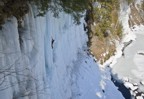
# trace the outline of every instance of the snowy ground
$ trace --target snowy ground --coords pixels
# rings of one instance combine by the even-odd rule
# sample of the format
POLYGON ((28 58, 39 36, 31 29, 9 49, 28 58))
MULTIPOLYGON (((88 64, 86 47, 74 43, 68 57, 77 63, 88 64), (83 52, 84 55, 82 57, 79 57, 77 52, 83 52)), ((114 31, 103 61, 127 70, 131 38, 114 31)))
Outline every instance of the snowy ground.
POLYGON ((117 99, 124 99, 121 93, 119 92, 118 91, 117 87, 115 87, 111 80, 110 74, 109 71, 103 71, 99 70, 99 68, 94 59, 90 54, 89 56, 89 52, 83 52, 83 51, 78 54, 78 59, 74 64, 75 68, 74 69, 74 76, 73 76, 76 82, 75 84, 74 82, 74 86, 77 87, 76 90, 72 90, 74 91, 74 97, 71 99, 117 99), (113 94, 114 93, 116 94, 113 94))

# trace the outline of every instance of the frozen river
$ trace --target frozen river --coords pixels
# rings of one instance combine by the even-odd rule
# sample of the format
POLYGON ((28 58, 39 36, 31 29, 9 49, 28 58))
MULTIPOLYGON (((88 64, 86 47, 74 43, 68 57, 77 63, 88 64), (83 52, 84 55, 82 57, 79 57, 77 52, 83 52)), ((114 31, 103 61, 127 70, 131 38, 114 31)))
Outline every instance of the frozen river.
POLYGON ((112 70, 114 74, 118 74, 118 77, 122 79, 124 78, 128 78, 130 82, 134 83, 138 83, 136 84, 141 85, 141 90, 143 90, 144 91, 143 85, 144 79, 144 30, 143 32, 144 28, 144 27, 142 27, 133 31, 136 35, 136 39, 128 46, 125 48, 124 52, 124 56, 123 56, 117 60, 117 63, 113 66, 113 70, 112 70))
POLYGON ((133 41, 132 44, 127 47, 124 52, 125 54, 124 56, 117 60, 119 61, 114 65, 113 70, 113 71, 118 73, 123 76, 139 78, 140 77, 139 73, 142 72, 143 72, 144 75, 144 55, 143 55, 139 53, 143 53, 144 51, 144 35, 139 35, 141 34, 137 35, 137 37, 136 41, 133 41), (137 73, 135 72, 138 72, 138 75, 136 75, 137 73))

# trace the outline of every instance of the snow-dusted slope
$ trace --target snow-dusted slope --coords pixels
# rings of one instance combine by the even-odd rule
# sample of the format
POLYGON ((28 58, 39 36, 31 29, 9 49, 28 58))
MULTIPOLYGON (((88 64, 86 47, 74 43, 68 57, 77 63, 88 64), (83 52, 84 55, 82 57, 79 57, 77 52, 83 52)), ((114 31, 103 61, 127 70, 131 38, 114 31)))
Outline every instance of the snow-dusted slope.
MULTIPOLYGON (((7 20, 0 32, 0 99, 100 99, 98 98, 107 99, 123 99, 121 94, 113 84, 110 80, 110 75, 106 72, 101 73, 96 63, 91 55, 87 52, 87 48, 86 44, 87 40, 87 36, 83 29, 83 24, 77 25, 73 24, 73 20, 72 17, 61 12, 58 18, 54 18, 51 12, 49 12, 43 17, 39 17, 35 18, 33 13, 35 12, 31 9, 30 13, 25 16, 22 22, 22 28, 18 28, 17 21, 14 17, 7 20)), ((83 23, 84 19, 81 19, 82 24, 83 23)))

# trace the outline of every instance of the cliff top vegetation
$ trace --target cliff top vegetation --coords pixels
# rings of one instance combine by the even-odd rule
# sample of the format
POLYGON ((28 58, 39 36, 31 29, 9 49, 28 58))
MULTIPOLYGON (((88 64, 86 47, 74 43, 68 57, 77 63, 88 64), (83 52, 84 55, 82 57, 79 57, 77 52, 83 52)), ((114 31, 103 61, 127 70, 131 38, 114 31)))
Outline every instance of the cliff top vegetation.
POLYGON ((13 16, 15 16, 18 20, 24 16, 25 14, 29 12, 29 6, 28 6, 29 4, 34 5, 36 6, 38 10, 38 15, 36 16, 41 16, 45 15, 45 14, 48 10, 52 11, 54 16, 57 17, 59 13, 59 12, 63 11, 68 14, 69 14, 74 18, 74 22, 79 23, 79 19, 83 16, 83 12, 87 9, 88 9, 90 0, 0 0, 0 25, 4 24, 5 20, 10 17, 13 16))

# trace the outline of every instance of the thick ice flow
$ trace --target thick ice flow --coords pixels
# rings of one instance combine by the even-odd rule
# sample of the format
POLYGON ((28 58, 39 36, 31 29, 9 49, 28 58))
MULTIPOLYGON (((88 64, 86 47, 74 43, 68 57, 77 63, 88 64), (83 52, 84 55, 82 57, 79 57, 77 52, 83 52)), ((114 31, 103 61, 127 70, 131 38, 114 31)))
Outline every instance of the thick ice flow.
POLYGON ((48 12, 44 17, 36 17, 35 12, 36 11, 31 8, 29 13, 25 16, 22 22, 22 27, 18 28, 17 20, 13 17, 9 18, 2 27, 4 27, 0 31, 0 98, 3 99, 115 99, 118 95, 119 99, 123 99, 121 94, 113 84, 110 79, 110 75, 105 74, 100 71, 97 64, 87 50, 88 49, 86 43, 88 39, 86 34, 83 28, 84 19, 82 17, 80 25, 75 25, 71 16, 66 14, 62 12, 59 14, 59 18, 54 18, 52 13, 48 12))

